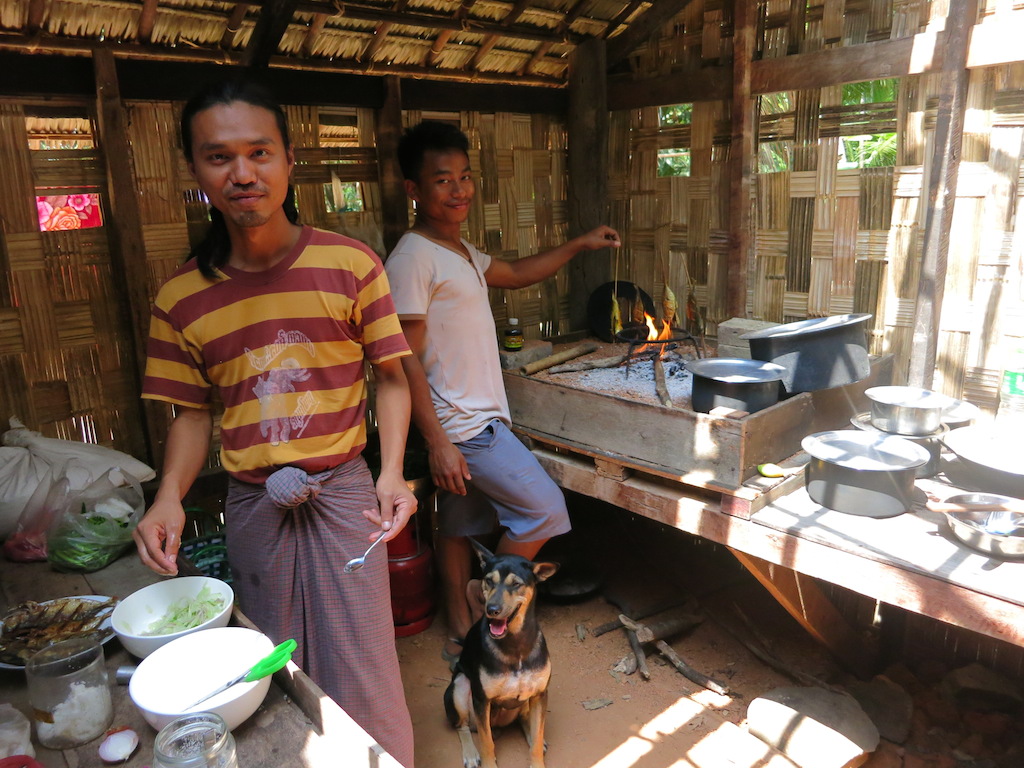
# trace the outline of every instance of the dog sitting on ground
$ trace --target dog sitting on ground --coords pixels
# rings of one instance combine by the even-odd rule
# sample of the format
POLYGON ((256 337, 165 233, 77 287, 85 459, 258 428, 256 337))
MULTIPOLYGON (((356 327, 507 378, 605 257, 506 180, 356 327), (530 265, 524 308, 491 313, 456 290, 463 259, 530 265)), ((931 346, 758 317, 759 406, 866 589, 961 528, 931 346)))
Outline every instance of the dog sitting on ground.
POLYGON ((553 563, 535 563, 517 555, 495 555, 474 540, 470 539, 482 565, 483 579, 484 615, 468 632, 444 698, 447 717, 459 734, 465 768, 497 768, 491 727, 506 726, 518 717, 530 748, 530 768, 544 768, 544 726, 551 665, 546 643, 535 614, 535 601, 538 584, 552 576, 559 567, 553 563), (479 752, 470 733, 477 731, 480 744, 479 752))

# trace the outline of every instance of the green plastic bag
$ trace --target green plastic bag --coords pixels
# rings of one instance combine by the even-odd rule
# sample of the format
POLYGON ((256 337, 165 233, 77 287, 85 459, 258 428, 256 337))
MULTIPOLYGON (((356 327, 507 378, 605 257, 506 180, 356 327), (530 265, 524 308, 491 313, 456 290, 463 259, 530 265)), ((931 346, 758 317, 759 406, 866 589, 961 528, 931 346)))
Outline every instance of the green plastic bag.
POLYGON ((99 570, 120 556, 132 543, 132 533, 145 512, 144 496, 138 480, 120 468, 113 468, 79 493, 72 495, 52 524, 47 537, 48 559, 54 570, 85 572, 99 570))

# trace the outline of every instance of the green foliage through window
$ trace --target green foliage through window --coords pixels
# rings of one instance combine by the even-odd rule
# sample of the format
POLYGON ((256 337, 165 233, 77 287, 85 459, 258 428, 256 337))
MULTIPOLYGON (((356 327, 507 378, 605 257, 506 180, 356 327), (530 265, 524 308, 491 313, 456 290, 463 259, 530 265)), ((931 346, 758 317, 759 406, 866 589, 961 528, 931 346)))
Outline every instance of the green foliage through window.
POLYGON ((659 108, 659 126, 686 125, 692 123, 692 115, 693 105, 689 103, 670 106, 664 106, 659 108))
POLYGON ((672 148, 660 150, 658 154, 658 170, 657 174, 659 177, 672 176, 690 176, 691 163, 690 150, 685 148, 672 148))
POLYGON ((873 104, 891 102, 895 102, 898 94, 898 77, 879 80, 866 81, 844 84, 842 88, 842 105, 847 106, 862 104, 873 104))
POLYGON ((844 137, 841 144, 838 168, 842 169, 895 166, 897 156, 897 133, 881 133, 861 136, 844 137))
POLYGON ((363 203, 359 182, 324 183, 324 196, 327 213, 363 212, 363 203))

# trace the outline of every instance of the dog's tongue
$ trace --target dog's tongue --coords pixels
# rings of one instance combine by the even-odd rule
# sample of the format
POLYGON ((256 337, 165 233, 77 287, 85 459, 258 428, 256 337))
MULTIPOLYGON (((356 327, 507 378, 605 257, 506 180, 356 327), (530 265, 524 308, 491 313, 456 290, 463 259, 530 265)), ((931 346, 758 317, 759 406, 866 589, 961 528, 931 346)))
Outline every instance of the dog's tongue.
POLYGON ((489 622, 489 628, 492 635, 496 637, 503 635, 507 627, 507 621, 503 619, 491 619, 489 622))

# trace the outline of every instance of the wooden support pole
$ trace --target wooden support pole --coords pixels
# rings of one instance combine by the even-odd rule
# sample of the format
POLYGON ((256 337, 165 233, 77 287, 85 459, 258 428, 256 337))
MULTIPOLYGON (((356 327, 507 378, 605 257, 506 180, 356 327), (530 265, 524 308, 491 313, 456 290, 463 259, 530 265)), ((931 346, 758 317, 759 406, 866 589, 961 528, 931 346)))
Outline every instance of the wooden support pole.
POLYGON ((384 102, 376 113, 376 141, 378 173, 381 198, 382 236, 386 252, 390 253, 409 225, 408 203, 397 155, 398 143, 402 133, 402 108, 400 79, 394 76, 386 76, 384 80, 384 102))
MULTIPOLYGON (((608 120, 605 55, 605 41, 593 38, 578 46, 571 55, 569 70, 569 108, 566 121, 568 138, 568 194, 569 236, 575 237, 605 223, 608 210, 608 120)), ((569 308, 570 331, 587 328, 586 309, 590 292, 611 279, 612 258, 610 249, 603 249, 570 261, 569 308)))
POLYGON ((970 33, 977 17, 977 0, 965 0, 950 4, 946 21, 947 43, 942 55, 944 76, 940 80, 934 140, 925 176, 928 180, 921 269, 914 320, 908 383, 926 389, 931 388, 934 376, 946 276, 949 241, 961 153, 963 127, 969 79, 967 56, 970 33))
MULTIPOLYGON (((133 391, 139 394, 145 369, 145 353, 149 327, 150 311, 145 247, 135 176, 132 148, 129 138, 127 112, 121 100, 113 51, 107 47, 94 50, 93 59, 100 145, 103 149, 109 190, 111 215, 106 223, 106 229, 110 237, 110 253, 113 277, 126 301, 119 302, 128 314, 127 322, 132 331, 133 358, 137 361, 133 391)), ((129 451, 136 457, 158 466, 163 454, 153 443, 156 439, 165 437, 167 428, 166 407, 155 402, 132 398, 124 406, 139 408, 142 430, 129 430, 129 451)))
POLYGON ((754 26, 756 14, 756 0, 736 0, 734 9, 733 70, 733 87, 731 107, 732 137, 729 162, 730 206, 729 229, 729 249, 727 257, 726 317, 746 317, 748 271, 751 246, 753 165, 755 158, 755 125, 754 102, 751 96, 751 67, 755 43, 754 26))
POLYGON ((791 569, 776 565, 730 547, 730 552, 815 639, 824 645, 848 668, 860 674, 870 674, 873 670, 877 651, 862 640, 842 615, 821 591, 811 578, 791 569))
POLYGON ((252 69, 263 69, 267 67, 272 57, 276 54, 281 41, 295 13, 297 0, 265 0, 261 5, 259 17, 242 58, 242 65, 252 69))

